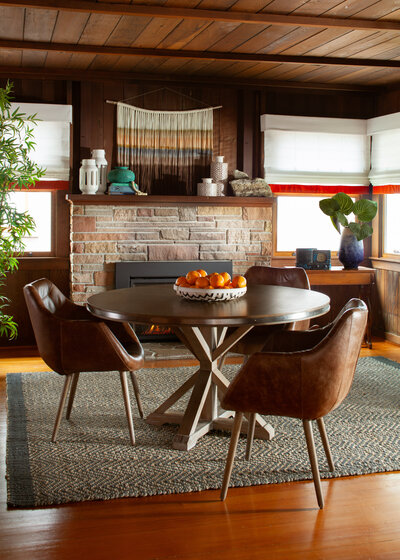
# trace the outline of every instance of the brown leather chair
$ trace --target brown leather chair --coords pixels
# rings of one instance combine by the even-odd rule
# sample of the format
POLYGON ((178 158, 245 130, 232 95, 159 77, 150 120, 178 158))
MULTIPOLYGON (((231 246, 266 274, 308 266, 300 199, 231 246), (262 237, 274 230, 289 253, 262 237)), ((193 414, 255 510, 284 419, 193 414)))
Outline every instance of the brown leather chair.
POLYGON ((143 418, 143 413, 135 371, 141 368, 144 362, 143 350, 133 330, 128 323, 105 322, 96 318, 84 307, 76 305, 64 296, 54 284, 47 279, 40 279, 24 286, 23 290, 40 355, 47 365, 56 372, 66 377, 52 436, 52 442, 56 441, 57 434, 66 400, 70 389, 66 418, 70 417, 80 372, 93 372, 116 371, 120 373, 125 409, 127 417, 131 444, 135 445, 135 439, 126 372, 130 373, 140 415, 143 418))
POLYGON ((324 506, 318 466, 315 450, 311 421, 316 419, 330 470, 335 470, 325 429, 323 417, 341 404, 350 389, 367 322, 368 312, 367 307, 363 301, 353 298, 342 310, 335 321, 324 328, 302 332, 289 332, 275 333, 267 342, 263 351, 253 354, 242 367, 228 389, 221 404, 224 409, 236 411, 231 440, 220 499, 224 500, 226 496, 244 412, 249 414, 248 436, 246 454, 246 459, 250 458, 251 448, 254 432, 256 413, 297 418, 302 419, 318 502, 320 509, 324 506))
MULTIPOLYGON (((245 274, 248 286, 259 284, 284 286, 305 289, 310 289, 308 276, 303 268, 284 268, 261 266, 253 266, 249 268, 245 274)), ((310 324, 310 320, 305 320, 279 325, 269 325, 253 327, 250 332, 240 339, 230 350, 232 352, 249 355, 261 350, 268 336, 277 331, 288 330, 307 330, 310 324)))

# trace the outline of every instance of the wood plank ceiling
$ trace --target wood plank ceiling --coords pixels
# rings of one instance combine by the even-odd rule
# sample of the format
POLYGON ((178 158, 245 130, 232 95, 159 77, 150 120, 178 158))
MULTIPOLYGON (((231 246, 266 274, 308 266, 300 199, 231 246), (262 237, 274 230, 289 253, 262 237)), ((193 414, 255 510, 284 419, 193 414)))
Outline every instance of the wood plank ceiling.
POLYGON ((5 74, 31 73, 77 77, 103 76, 112 77, 163 76, 167 79, 204 80, 244 83, 280 84, 346 88, 385 87, 400 83, 400 0, 138 0, 58 0, 0 1, 0 73, 5 74))

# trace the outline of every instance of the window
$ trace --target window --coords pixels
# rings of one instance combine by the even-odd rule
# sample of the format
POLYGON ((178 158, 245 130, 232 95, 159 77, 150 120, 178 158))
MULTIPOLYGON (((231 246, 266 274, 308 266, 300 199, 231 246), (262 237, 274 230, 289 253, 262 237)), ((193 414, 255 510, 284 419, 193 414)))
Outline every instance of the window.
POLYGON ((35 229, 30 236, 24 238, 23 240, 25 247, 25 253, 50 253, 52 249, 52 194, 51 192, 14 191, 9 194, 11 200, 19 212, 28 212, 33 218, 35 222, 35 229))
POLYGON ((292 253, 295 248, 299 248, 314 247, 320 249, 328 249, 334 252, 338 250, 340 240, 338 232, 334 228, 329 222, 329 218, 319 209, 319 201, 324 197, 308 196, 280 196, 277 200, 277 218, 276 222, 277 234, 276 252, 281 253, 292 253))
POLYGON ((394 254, 400 256, 400 222, 399 218, 400 214, 400 193, 387 195, 385 197, 385 213, 383 222, 384 224, 384 246, 383 250, 385 254, 394 254))
POLYGON ((72 120, 72 107, 68 105, 58 105, 19 103, 12 103, 12 110, 19 108, 20 112, 30 115, 36 114, 39 121, 33 128, 33 134, 36 145, 34 151, 30 152, 31 159, 40 166, 46 168, 46 175, 31 190, 15 191, 9 194, 18 211, 27 211, 35 221, 36 227, 34 232, 24 240, 26 254, 50 254, 53 250, 52 244, 53 232, 56 225, 53 221, 53 202, 54 198, 52 190, 67 190, 69 186, 70 164, 70 127, 72 120))
POLYGON ((400 113, 396 113, 368 120, 368 133, 372 139, 370 180, 373 186, 374 194, 384 194, 383 237, 383 254, 389 254, 400 255, 400 222, 399 218, 400 202, 400 113))

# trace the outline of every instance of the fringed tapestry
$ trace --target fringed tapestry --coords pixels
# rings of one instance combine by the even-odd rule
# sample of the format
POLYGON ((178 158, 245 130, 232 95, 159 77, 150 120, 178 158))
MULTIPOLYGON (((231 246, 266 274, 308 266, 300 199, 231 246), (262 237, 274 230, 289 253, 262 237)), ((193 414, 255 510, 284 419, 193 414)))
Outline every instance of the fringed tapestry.
POLYGON ((136 174, 136 182, 141 190, 150 194, 196 195, 197 184, 204 177, 209 177, 212 157, 213 133, 213 108, 185 111, 156 111, 143 109, 118 102, 117 107, 117 160, 119 166, 127 166, 136 174))

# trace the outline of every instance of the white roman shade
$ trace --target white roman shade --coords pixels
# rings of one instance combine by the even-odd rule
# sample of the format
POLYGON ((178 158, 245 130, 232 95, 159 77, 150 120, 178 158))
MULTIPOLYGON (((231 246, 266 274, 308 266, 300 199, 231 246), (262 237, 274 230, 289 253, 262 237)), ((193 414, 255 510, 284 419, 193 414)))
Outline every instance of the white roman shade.
POLYGON ((48 181, 52 180, 65 181, 69 181, 70 169, 70 128, 72 121, 72 105, 67 105, 24 103, 20 103, 16 102, 11 104, 12 111, 18 108, 22 112, 28 115, 36 114, 38 119, 37 125, 33 127, 33 133, 36 144, 35 150, 30 153, 31 159, 39 165, 46 168, 46 175, 42 180, 48 181))
POLYGON ((379 117, 367 120, 367 133, 371 138, 371 162, 370 181, 374 188, 374 193, 381 193, 400 192, 400 112, 379 117))
POLYGON ((275 192, 319 192, 333 190, 365 193, 368 189, 369 181, 368 174, 370 166, 370 142, 366 132, 367 124, 365 120, 290 116, 265 114, 261 116, 261 128, 264 133, 264 176, 275 192))

